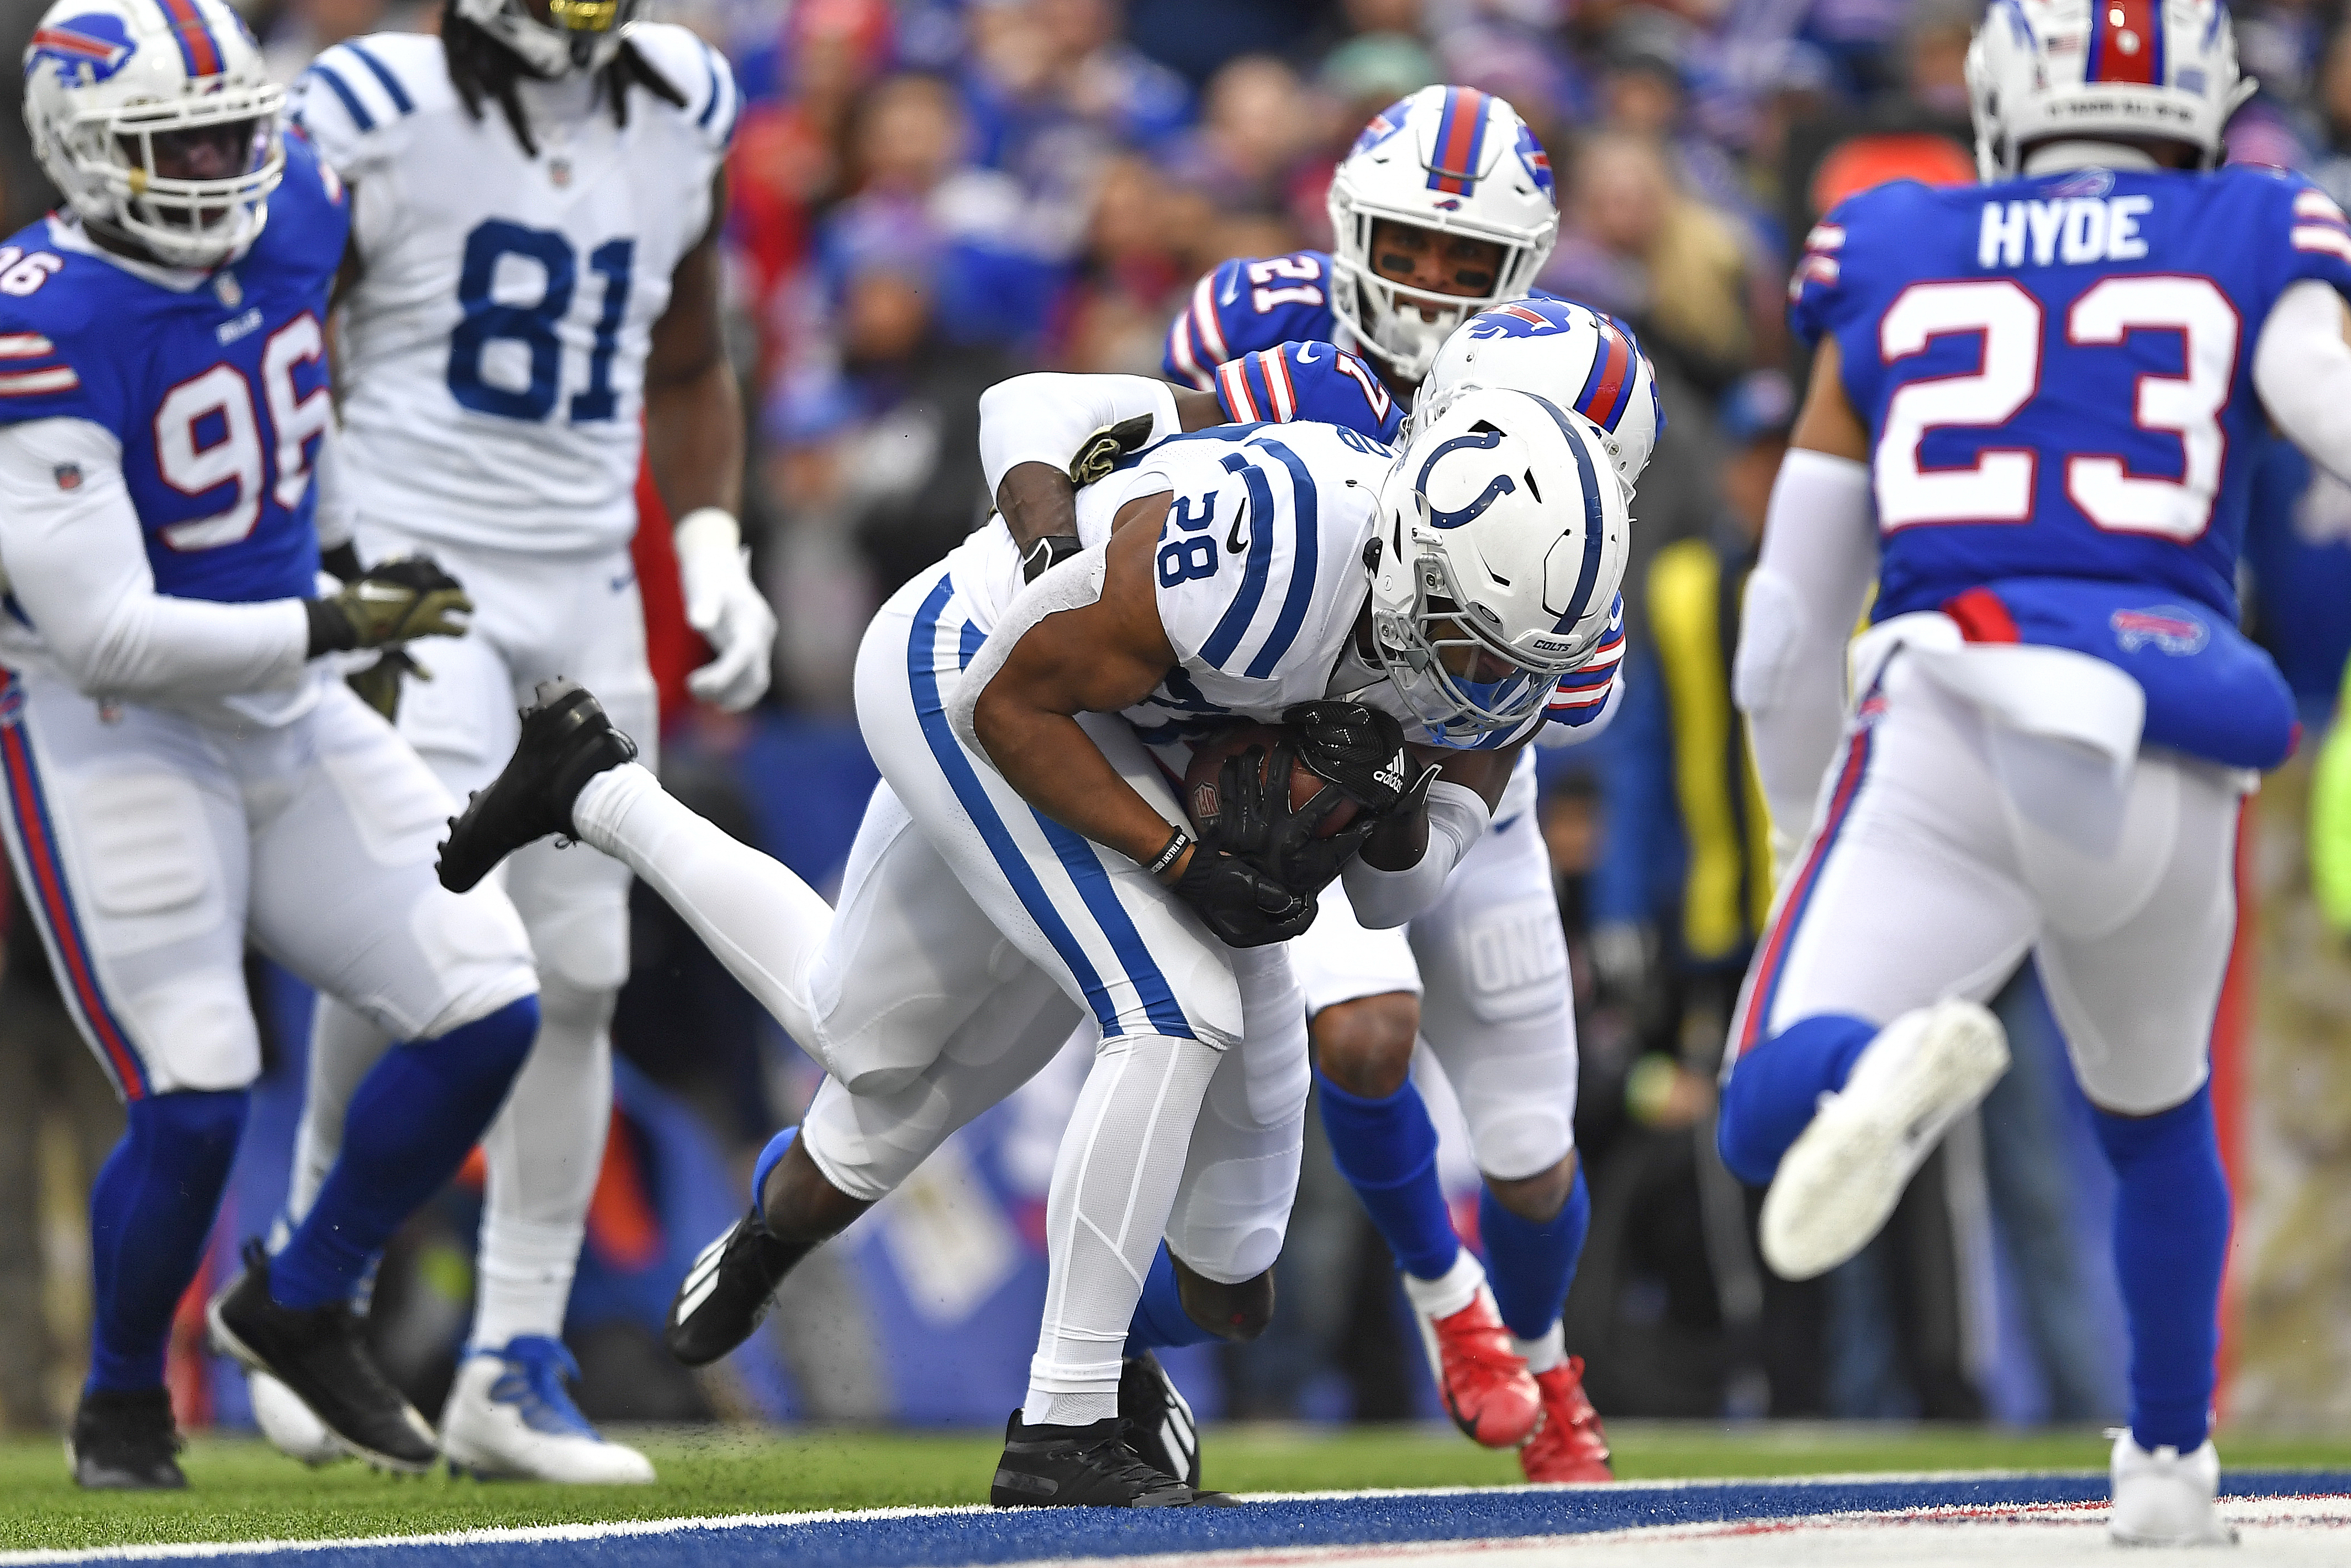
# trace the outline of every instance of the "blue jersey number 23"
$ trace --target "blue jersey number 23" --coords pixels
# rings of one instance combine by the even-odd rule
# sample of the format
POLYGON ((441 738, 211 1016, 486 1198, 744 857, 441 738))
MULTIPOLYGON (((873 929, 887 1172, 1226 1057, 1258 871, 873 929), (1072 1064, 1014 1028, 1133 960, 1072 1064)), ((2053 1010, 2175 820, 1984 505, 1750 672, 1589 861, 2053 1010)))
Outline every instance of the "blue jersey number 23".
MULTIPOLYGON (((460 405, 496 417, 544 422, 554 411, 561 378, 562 345, 557 328, 571 308, 580 268, 575 254, 565 235, 493 218, 476 226, 467 237, 457 297, 465 315, 452 335, 446 382, 460 405), (524 258, 542 267, 546 282, 537 303, 527 307, 493 300, 492 287, 500 261, 508 256, 524 258), (488 345, 501 341, 521 344, 528 352, 529 383, 524 390, 491 384, 482 374, 488 345)), ((611 420, 618 411, 611 371, 632 287, 634 240, 624 238, 607 241, 588 256, 587 267, 604 279, 587 386, 570 398, 567 417, 573 423, 611 420)))

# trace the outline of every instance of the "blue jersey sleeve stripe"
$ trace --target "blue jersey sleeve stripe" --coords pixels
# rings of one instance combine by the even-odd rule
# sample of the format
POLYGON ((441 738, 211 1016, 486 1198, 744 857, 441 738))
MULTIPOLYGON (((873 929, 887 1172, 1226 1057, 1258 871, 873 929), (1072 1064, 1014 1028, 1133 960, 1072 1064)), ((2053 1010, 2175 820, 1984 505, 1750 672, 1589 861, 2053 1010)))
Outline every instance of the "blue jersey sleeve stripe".
POLYGON ((314 63, 308 73, 324 82, 337 97, 359 131, 367 133, 374 129, 375 121, 354 92, 334 71, 323 63, 314 63))
POLYGON ((404 116, 413 111, 414 103, 394 74, 375 57, 355 41, 343 46, 346 51, 359 59, 384 89, 399 115, 404 116))
MULTIPOLYGON (((1306 465, 1280 442, 1264 438, 1255 443, 1280 461, 1289 472, 1292 483, 1294 533, 1290 580, 1280 611, 1268 637, 1243 674, 1249 678, 1260 679, 1270 675, 1295 641, 1313 595, 1319 570, 1319 501, 1315 486, 1306 465)), ((1251 490, 1253 507, 1257 491, 1251 490)))
POLYGON ((1242 478, 1248 494, 1249 538, 1248 560, 1240 590, 1200 650, 1200 657, 1220 670, 1238 647, 1260 605, 1270 570, 1273 542, 1271 491, 1264 473, 1238 453, 1222 458, 1220 465, 1242 478))
POLYGON ((699 44, 705 57, 709 99, 696 120, 700 128, 707 131, 724 96, 716 58, 707 44, 699 44))

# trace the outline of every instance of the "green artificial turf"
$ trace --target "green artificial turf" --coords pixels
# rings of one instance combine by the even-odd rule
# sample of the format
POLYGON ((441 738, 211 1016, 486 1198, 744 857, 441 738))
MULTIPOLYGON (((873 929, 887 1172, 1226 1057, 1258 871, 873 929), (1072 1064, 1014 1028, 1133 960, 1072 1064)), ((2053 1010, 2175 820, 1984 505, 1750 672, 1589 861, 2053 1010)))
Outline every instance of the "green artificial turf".
MULTIPOLYGON (((594 1489, 380 1476, 350 1464, 308 1472, 251 1438, 199 1437, 183 1456, 191 1490, 176 1494, 91 1494, 72 1487, 54 1441, 0 1441, 0 1551, 177 1542, 359 1537, 498 1527, 982 1500, 1000 1439, 993 1434, 923 1434, 723 1427, 629 1435, 654 1458, 662 1478, 653 1487, 594 1489)), ((1960 1427, 1791 1425, 1740 1427, 1624 1422, 1612 1429, 1620 1477, 1634 1479, 2001 1469, 2101 1469, 2106 1447, 2095 1432, 2021 1432, 1960 1427)), ((1507 1484, 1519 1479, 1513 1456, 1477 1449, 1445 1427, 1213 1428, 1207 1441, 1209 1484, 1246 1491, 1507 1484)), ((2223 1450, 2231 1468, 2351 1468, 2351 1441, 2222 1434, 2223 1450)))

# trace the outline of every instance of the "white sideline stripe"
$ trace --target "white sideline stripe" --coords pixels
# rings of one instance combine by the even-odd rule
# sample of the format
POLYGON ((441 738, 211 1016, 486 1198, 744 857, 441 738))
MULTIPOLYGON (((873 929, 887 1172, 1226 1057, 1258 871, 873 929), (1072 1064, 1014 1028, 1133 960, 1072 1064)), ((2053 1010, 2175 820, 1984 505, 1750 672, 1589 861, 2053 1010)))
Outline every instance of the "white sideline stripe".
MULTIPOLYGON (((675 1533, 968 1515, 998 1516, 1001 1511, 984 1504, 703 1516, 530 1527, 498 1527, 413 1535, 147 1544, 113 1547, 0 1552, 0 1568, 94 1563, 192 1560, 232 1555, 288 1553, 348 1549, 579 1542, 675 1533)), ((1799 1487, 2040 1478, 2105 1472, 2086 1468, 2081 1470, 1993 1469, 1708 1479, 1622 1482, 1348 1490, 1235 1494, 1249 1503, 1507 1494, 1538 1491, 1671 1492, 1761 1485, 1799 1487)), ((1524 1541, 1472 1538, 1448 1541, 1396 1542, 1348 1547, 1238 1548, 1228 1552, 1187 1552, 1118 1560, 1132 1564, 1176 1559, 1241 1563, 1308 1562, 1317 1553, 1392 1554, 1444 1550, 1481 1550, 1522 1546, 1524 1541)), ((1632 1536, 1651 1537, 1660 1531, 1723 1528, 1719 1522, 1680 1521, 1625 1531, 1578 1534, 1578 1543, 1632 1536)), ((2022 1504, 2016 1509, 2104 1506, 2072 1504, 2022 1504)), ((1559 1536, 1544 1536, 1524 1540, 1557 1542, 1559 1536)), ((2283 1499, 2234 1501, 2293 1501, 2283 1499)))

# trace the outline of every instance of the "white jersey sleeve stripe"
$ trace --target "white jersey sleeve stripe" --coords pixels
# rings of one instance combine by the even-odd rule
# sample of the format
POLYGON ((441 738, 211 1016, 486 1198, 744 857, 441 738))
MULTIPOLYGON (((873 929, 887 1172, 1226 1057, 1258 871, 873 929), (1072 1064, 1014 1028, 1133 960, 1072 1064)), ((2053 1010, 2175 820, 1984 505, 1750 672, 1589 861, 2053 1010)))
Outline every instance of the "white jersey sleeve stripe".
POLYGON ((1237 423, 1248 423, 1259 422, 1265 417, 1257 409, 1246 378, 1244 361, 1233 361, 1217 366, 1216 376, 1227 413, 1237 423))
POLYGON ((1212 288, 1214 273, 1202 277, 1194 292, 1192 312, 1200 344, 1212 362, 1222 363, 1230 358, 1217 319, 1212 288))

